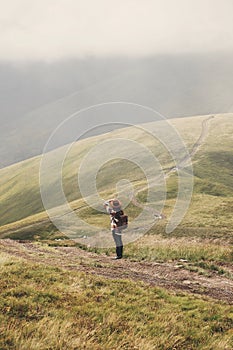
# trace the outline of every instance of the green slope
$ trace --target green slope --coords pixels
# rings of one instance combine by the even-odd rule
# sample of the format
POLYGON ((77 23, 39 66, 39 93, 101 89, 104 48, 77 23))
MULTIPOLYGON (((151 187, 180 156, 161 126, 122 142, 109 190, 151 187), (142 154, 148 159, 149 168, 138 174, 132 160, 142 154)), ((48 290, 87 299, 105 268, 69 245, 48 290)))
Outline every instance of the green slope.
MULTIPOLYGON (((77 247, 71 249, 73 254, 67 254, 70 248, 51 247, 51 245, 78 245, 62 236, 50 221, 42 205, 39 187, 39 176, 40 156, 0 170, 0 238, 34 239, 42 242, 19 244, 15 242, 6 250, 5 240, 0 243, 2 282, 0 292, 0 302, 3 312, 0 317, 2 325, 0 347, 26 349, 38 347, 43 348, 96 349, 117 347, 151 349, 212 349, 227 350, 232 348, 232 307, 220 299, 212 300, 206 295, 206 286, 221 279, 221 287, 230 296, 230 287, 233 278, 232 271, 233 252, 232 248, 233 172, 232 154, 233 144, 233 114, 215 116, 209 124, 209 131, 204 142, 193 157, 194 179, 194 189, 191 203, 187 214, 172 235, 166 235, 164 230, 167 219, 161 220, 145 235, 138 240, 125 246, 123 263, 132 267, 133 275, 139 274, 133 262, 141 261, 147 269, 151 261, 161 268, 163 278, 168 281, 168 286, 171 281, 162 268, 174 265, 174 281, 179 272, 187 286, 192 285, 192 276, 199 277, 204 284, 194 284, 189 295, 182 291, 171 291, 152 286, 142 282, 132 282, 126 268, 124 278, 116 280, 114 272, 122 269, 113 262, 112 271, 114 279, 105 278, 79 271, 84 267, 102 271, 105 266, 109 272, 110 264, 108 256, 114 254, 114 248, 101 249, 89 248, 105 254, 92 259, 83 251, 84 258, 77 247), (191 293, 198 286, 203 289, 204 298, 191 293), (29 247, 26 261, 24 254, 25 246, 29 247), (65 258, 65 265, 61 257, 61 249, 65 258), (105 256, 106 266, 101 260, 105 256)), ((116 137, 130 137, 147 145, 159 160, 166 172, 174 165, 166 149, 149 136, 131 128, 77 142, 67 156, 63 169, 63 179, 64 191, 72 206, 85 221, 108 227, 108 216, 97 212, 84 203, 77 187, 77 170, 84 154, 99 142, 116 137)), ((126 178, 130 179, 136 189, 142 189, 137 196, 142 202, 146 199, 145 177, 142 171, 130 162, 117 159, 103 165, 97 177, 97 186, 103 198, 114 195, 116 181, 126 178)), ((191 152, 202 131, 202 123, 207 116, 170 120, 179 131, 191 152)), ((177 191, 177 175, 174 171, 167 180, 167 199, 163 209, 168 219, 175 204, 177 191)), ((46 184, 48 191, 55 192, 57 184, 52 175, 46 184)), ((134 217, 140 209, 131 204, 126 209, 129 216, 134 217)), ((61 149, 51 153, 51 158, 58 156, 61 149)))
MULTIPOLYGON (((195 180, 193 198, 193 202, 185 220, 192 227, 195 221, 189 222, 188 217, 194 218, 194 213, 198 214, 197 227, 203 217, 200 204, 205 202, 205 208, 208 207, 209 215, 214 217, 216 208, 214 204, 218 198, 222 198, 218 203, 218 211, 224 199, 225 206, 221 213, 222 220, 225 220, 227 227, 232 224, 229 214, 233 205, 233 158, 232 154, 233 144, 233 114, 216 115, 211 121, 207 135, 204 142, 193 157, 193 163, 195 180)), ((46 220, 46 216, 41 199, 39 185, 40 156, 0 170, 0 226, 11 224, 13 225, 2 227, 1 232, 5 232, 9 228, 18 228, 41 221, 46 220), (14 223, 21 220, 18 224, 14 223)), ((77 185, 77 170, 85 154, 95 145, 103 141, 117 138, 129 138, 136 141, 141 142, 153 152, 165 170, 173 165, 173 161, 165 147, 148 134, 135 127, 131 127, 77 142, 68 153, 64 163, 63 172, 63 183, 65 195, 74 208, 84 206, 77 185)), ((126 178, 130 180, 136 189, 143 188, 146 182, 145 176, 141 170, 131 162, 117 159, 104 165, 97 176, 97 187, 103 198, 114 195, 116 181, 126 178)), ((202 131, 202 123, 208 116, 193 117, 176 119, 169 121, 180 133, 191 153, 192 148, 202 131)), ((167 181, 167 203, 164 210, 168 215, 173 205, 177 190, 177 177, 174 173, 167 181)), ((87 207, 82 214, 84 218, 92 217, 91 221, 99 220, 96 212, 87 207)), ((48 192, 56 193, 57 180, 51 177, 46 184, 48 192)), ((51 152, 51 157, 56 157, 63 148, 51 152)), ((149 124, 152 129, 157 127, 156 123, 149 124)), ((211 220, 207 221, 208 226, 214 224, 211 220)), ((143 191, 138 198, 143 199, 143 191)), ((133 217, 135 208, 131 208, 133 217)), ((58 198, 57 205, 61 204, 58 198)), ((48 224, 49 230, 53 227, 48 224)))

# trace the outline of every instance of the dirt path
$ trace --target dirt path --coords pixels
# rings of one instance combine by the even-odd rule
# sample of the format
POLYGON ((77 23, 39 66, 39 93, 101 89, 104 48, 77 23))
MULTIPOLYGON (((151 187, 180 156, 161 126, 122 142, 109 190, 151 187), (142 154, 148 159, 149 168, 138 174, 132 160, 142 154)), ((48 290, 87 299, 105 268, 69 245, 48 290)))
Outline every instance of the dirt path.
MULTIPOLYGON (((129 279, 146 283, 152 286, 157 286, 176 291, 182 291, 227 302, 233 305, 233 280, 219 275, 215 272, 211 272, 210 278, 182 268, 181 262, 164 263, 142 262, 133 262, 128 259, 114 261, 109 257, 105 255, 100 255, 89 252, 73 247, 50 247, 36 243, 14 241, 9 239, 0 240, 0 253, 6 253, 13 257, 19 257, 30 261, 47 265, 54 266, 70 270, 82 271, 89 274, 93 274, 113 279, 129 279)), ((204 141, 208 133, 208 124, 212 117, 203 121, 201 134, 191 150, 190 155, 193 156, 198 150, 204 141)), ((175 169, 170 169, 166 176, 169 176, 175 169)), ((233 267, 225 267, 233 273, 233 267)), ((141 206, 134 197, 135 204, 141 206)), ((147 209, 155 211, 152 207, 147 209)), ((187 161, 184 158, 182 162, 187 161)))
MULTIPOLYGON (((199 149, 205 141, 206 137, 208 136, 209 130, 209 125, 210 121, 214 118, 214 116, 210 116, 202 121, 202 126, 201 133, 197 140, 193 145, 192 149, 190 150, 189 155, 180 160, 180 161, 176 166, 169 169, 167 171, 164 176, 165 179, 169 178, 173 173, 177 171, 177 167, 181 169, 184 168, 187 162, 190 162, 190 159, 197 153, 199 149)), ((161 213, 152 208, 141 203, 140 203, 136 197, 139 193, 148 189, 147 185, 137 191, 136 193, 131 194, 131 200, 134 205, 138 207, 146 210, 151 212, 153 215, 159 219, 165 218, 165 216, 161 213)), ((160 180, 161 180, 162 175, 158 175, 154 180, 154 186, 160 180)))
POLYGON ((179 262, 167 263, 139 262, 133 262, 128 259, 114 260, 110 257, 85 251, 75 247, 51 247, 36 243, 25 242, 21 243, 8 239, 4 240, 0 240, 0 251, 8 254, 13 257, 19 257, 30 261, 47 265, 54 266, 70 270, 82 271, 89 274, 93 274, 113 279, 127 279, 144 282, 152 286, 157 286, 176 291, 182 291, 227 302, 233 305, 233 280, 216 274, 216 272, 212 272, 210 277, 203 276, 180 267, 179 262))

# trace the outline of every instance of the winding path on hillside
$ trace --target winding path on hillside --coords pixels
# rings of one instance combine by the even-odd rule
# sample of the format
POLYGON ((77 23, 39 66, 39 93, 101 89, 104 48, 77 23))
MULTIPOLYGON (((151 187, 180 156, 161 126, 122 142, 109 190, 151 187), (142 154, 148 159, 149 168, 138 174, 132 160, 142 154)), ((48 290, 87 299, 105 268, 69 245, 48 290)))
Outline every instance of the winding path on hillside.
MULTIPOLYGON (((233 305, 233 267, 225 262, 218 266, 228 273, 227 275, 220 275, 215 271, 208 271, 208 276, 201 275, 188 269, 188 262, 176 261, 166 263, 146 262, 135 262, 129 259, 113 260, 109 257, 103 254, 96 254, 92 252, 88 252, 75 247, 50 247, 36 242, 16 241, 8 239, 2 239, 0 242, 0 253, 9 255, 14 258, 24 259, 26 261, 51 266, 58 267, 67 271, 75 271, 100 276, 111 279, 127 279, 138 282, 144 283, 153 287, 162 287, 175 292, 183 292, 196 295, 205 298, 209 297, 218 301, 222 301, 233 305)), ((190 155, 192 156, 196 153, 208 134, 208 124, 212 116, 202 122, 202 131, 200 136, 193 146, 190 155)), ((172 167, 167 173, 166 176, 175 171, 172 167)))
MULTIPOLYGON (((166 179, 169 178, 173 173, 177 171, 178 168, 183 169, 192 158, 198 151, 205 141, 206 137, 208 136, 209 130, 209 125, 210 121, 215 117, 212 115, 202 121, 202 126, 201 133, 197 140, 192 147, 188 155, 181 159, 176 165, 176 167, 172 167, 169 169, 167 171, 164 175, 157 175, 153 181, 155 187, 158 182, 158 181, 162 179, 163 176, 165 180, 166 179)), ((161 219, 165 218, 165 216, 161 213, 157 211, 153 208, 142 203, 140 203, 136 197, 139 193, 148 190, 148 186, 147 185, 133 193, 131 193, 131 200, 134 205, 138 207, 148 211, 152 213, 156 218, 161 219)))
MULTIPOLYGON (((19 242, 8 239, 0 240, 0 253, 6 253, 12 257, 22 258, 30 262, 42 264, 61 268, 70 271, 84 272, 91 275, 96 275, 111 279, 128 279, 134 281, 139 281, 151 286, 162 287, 175 292, 180 291, 201 296, 203 298, 207 297, 232 304, 233 304, 233 279, 225 276, 219 275, 214 271, 209 272, 208 277, 191 271, 186 268, 184 263, 180 261, 166 263, 144 262, 135 262, 128 259, 114 260, 110 257, 105 255, 88 252, 76 247, 51 247, 41 244, 29 242, 19 242)), ((233 266, 226 264, 220 265, 229 275, 233 276, 233 266)))
MULTIPOLYGON (((215 117, 212 115, 202 121, 202 126, 201 133, 197 140, 194 144, 188 156, 184 158, 179 162, 178 166, 183 167, 185 166, 186 162, 190 160, 190 158, 194 156, 202 145, 208 135, 209 129, 209 122, 215 117)), ((139 193, 144 191, 148 189, 148 186, 144 186, 135 192, 130 194, 132 203, 136 206, 140 208, 144 209, 150 212, 154 215, 156 219, 162 219, 166 217, 163 214, 163 213, 157 211, 153 208, 144 204, 145 203, 140 203, 136 197, 139 193)), ((49 222, 51 220, 47 217, 46 219, 37 223, 29 224, 19 228, 19 230, 15 228, 6 227, 4 231, 4 225, 1 229, 1 238, 3 238, 11 233, 18 232, 18 231, 27 230, 31 228, 39 227, 49 222)), ((167 179, 172 173, 176 172, 176 168, 172 167, 165 173, 164 178, 167 179)), ((156 185, 161 178, 161 175, 157 175, 153 181, 153 184, 156 185)), ((66 216, 68 214, 65 214, 58 217, 66 216)))

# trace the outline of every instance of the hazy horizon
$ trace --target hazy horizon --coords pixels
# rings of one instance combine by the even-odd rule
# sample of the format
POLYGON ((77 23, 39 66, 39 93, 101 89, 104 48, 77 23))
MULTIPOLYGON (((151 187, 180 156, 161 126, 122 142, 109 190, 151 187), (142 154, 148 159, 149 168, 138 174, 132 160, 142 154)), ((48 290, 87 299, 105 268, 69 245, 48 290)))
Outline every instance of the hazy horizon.
MULTIPOLYGON (((93 1, 89 0, 43 0, 39 2, 31 0, 17 0, 6 2, 0 1, 1 6, 0 21, 0 114, 1 130, 0 163, 1 167, 40 153, 52 131, 72 113, 95 104, 116 101, 122 101, 141 104, 154 109, 168 118, 182 116, 228 112, 232 112, 233 69, 232 65, 233 43, 232 0, 204 0, 179 0, 175 2, 171 0, 126 0, 122 1, 108 0, 93 1)), ((67 135, 61 135, 58 145, 68 142, 73 131, 67 129, 67 135)), ((112 112, 111 117, 117 122, 117 116, 112 112)), ((85 128, 85 120, 77 128, 85 128)))

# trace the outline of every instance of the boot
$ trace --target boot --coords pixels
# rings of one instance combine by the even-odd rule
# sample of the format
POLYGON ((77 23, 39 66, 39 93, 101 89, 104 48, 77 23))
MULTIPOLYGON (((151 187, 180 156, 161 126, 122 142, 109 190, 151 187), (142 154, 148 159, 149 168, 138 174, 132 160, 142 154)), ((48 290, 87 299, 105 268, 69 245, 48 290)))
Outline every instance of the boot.
POLYGON ((116 253, 117 257, 115 258, 120 259, 121 259, 123 255, 123 246, 119 246, 117 247, 116 248, 116 253))

